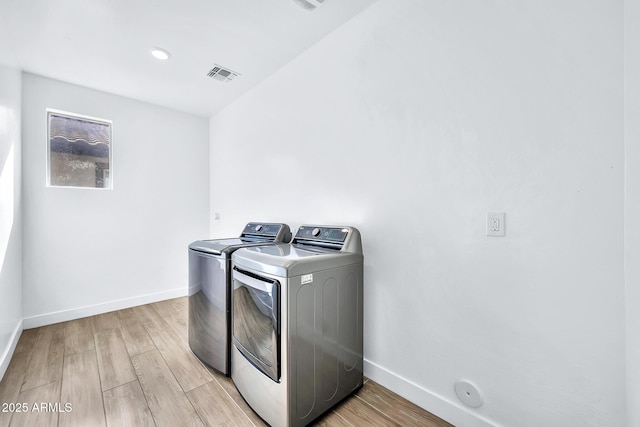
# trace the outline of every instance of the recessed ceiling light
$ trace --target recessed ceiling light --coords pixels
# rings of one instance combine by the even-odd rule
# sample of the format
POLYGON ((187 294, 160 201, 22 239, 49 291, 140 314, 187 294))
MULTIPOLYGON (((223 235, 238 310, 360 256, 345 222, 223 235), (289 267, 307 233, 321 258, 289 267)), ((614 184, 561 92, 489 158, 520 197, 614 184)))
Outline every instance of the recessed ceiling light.
POLYGON ((155 47, 151 49, 151 55, 160 60, 168 60, 171 56, 169 52, 164 49, 155 47))

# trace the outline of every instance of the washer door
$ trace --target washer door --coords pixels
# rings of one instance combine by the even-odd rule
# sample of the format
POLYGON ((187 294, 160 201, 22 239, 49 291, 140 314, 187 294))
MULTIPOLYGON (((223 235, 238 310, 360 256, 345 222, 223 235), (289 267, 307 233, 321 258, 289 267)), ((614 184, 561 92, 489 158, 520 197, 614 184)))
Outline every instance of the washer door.
POLYGON ((233 274, 233 343, 240 353, 262 372, 276 382, 280 381, 280 283, 276 280, 264 277, 245 271, 234 266, 232 276, 233 274))

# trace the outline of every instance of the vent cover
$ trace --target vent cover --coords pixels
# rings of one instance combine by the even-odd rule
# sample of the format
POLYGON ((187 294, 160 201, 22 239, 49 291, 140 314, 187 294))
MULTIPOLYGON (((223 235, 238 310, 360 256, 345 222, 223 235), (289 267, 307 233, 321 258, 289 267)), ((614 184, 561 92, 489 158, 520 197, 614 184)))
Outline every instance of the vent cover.
POLYGON ((326 0, 293 0, 294 2, 305 9, 309 11, 312 11, 318 8, 324 4, 325 4, 326 0))
POLYGON ((206 74, 210 77, 214 79, 219 81, 228 82, 232 80, 236 77, 240 75, 240 74, 225 68, 214 63, 214 67, 206 74))

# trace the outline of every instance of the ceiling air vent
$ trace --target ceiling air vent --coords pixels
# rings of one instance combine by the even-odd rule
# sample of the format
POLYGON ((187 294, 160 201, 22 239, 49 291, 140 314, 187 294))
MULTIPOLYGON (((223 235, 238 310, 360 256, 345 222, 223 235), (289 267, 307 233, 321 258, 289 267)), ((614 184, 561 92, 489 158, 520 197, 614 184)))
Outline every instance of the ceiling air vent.
POLYGON ((309 11, 312 11, 318 8, 324 4, 325 4, 326 0, 293 0, 294 2, 305 9, 309 11))
POLYGON ((240 75, 240 74, 230 70, 222 67, 214 63, 214 67, 206 74, 210 77, 214 79, 219 81, 228 82, 232 80, 236 77, 240 75))

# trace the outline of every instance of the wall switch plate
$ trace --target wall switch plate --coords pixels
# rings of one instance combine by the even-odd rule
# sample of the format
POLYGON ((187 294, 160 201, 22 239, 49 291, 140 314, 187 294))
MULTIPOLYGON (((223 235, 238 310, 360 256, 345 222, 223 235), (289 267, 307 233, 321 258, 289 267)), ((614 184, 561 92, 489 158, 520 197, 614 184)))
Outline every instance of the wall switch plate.
POLYGON ((505 237, 505 212, 487 212, 487 236, 505 237))

